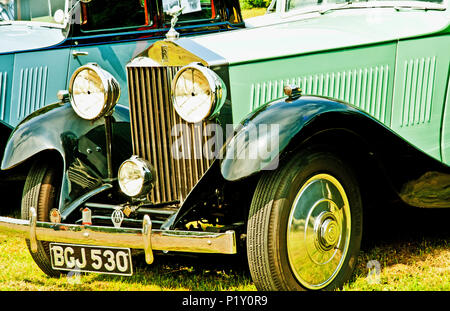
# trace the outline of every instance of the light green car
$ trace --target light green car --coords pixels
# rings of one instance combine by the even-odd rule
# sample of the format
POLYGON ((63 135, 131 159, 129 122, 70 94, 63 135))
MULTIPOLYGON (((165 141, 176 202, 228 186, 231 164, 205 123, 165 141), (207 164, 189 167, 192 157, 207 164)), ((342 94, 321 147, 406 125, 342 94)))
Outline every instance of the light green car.
MULTIPOLYGON (((111 128, 126 119, 116 103, 118 93, 113 78, 96 65, 82 66, 72 77, 69 98, 62 99, 61 105, 72 106, 82 125, 88 119, 105 121, 105 134, 95 134, 106 140, 107 158, 99 161, 109 172, 89 193, 72 198, 65 182, 75 175, 86 184, 95 180, 86 168, 96 148, 94 139, 78 145, 79 152, 89 147, 85 162, 63 173, 63 185, 57 177, 49 183, 60 195, 49 197, 44 175, 32 174, 28 182, 43 190, 45 200, 39 200, 36 206, 26 202, 22 207, 31 218, 32 230, 27 221, 15 222, 2 218, 0 224, 30 237, 31 251, 42 255, 38 260, 47 273, 73 269, 75 262, 84 264, 81 270, 111 273, 130 272, 124 268, 129 249, 144 249, 148 263, 153 262, 155 251, 236 254, 247 256, 251 274, 257 288, 263 290, 336 289, 349 280, 356 264, 363 232, 362 216, 365 209, 398 200, 417 208, 450 208, 450 70, 450 16, 448 1, 339 1, 279 0, 272 3, 266 15, 246 21, 247 29, 188 38, 177 38, 176 30, 172 28, 167 39, 156 42, 127 64, 131 145, 130 157, 115 170, 113 160, 118 162, 127 140, 115 140, 111 128), (50 214, 49 221, 36 221, 36 215, 50 214)), ((26 133, 18 131, 16 146, 26 133)))

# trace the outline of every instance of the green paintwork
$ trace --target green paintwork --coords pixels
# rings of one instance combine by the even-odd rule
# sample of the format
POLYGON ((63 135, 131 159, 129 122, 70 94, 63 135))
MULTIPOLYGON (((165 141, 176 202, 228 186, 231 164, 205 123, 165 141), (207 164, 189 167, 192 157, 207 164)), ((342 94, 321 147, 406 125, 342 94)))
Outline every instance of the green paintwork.
POLYGON ((445 103, 445 107, 442 124, 442 133, 441 144, 442 156, 442 160, 444 163, 449 164, 450 162, 450 79, 448 79, 447 90, 447 94, 445 103))
POLYGON ((382 46, 343 50, 336 52, 329 52, 298 57, 281 59, 268 62, 248 63, 230 67, 230 76, 233 106, 233 119, 238 120, 264 103, 283 96, 283 86, 289 84, 296 84, 300 86, 304 94, 310 94, 327 96, 351 103, 365 111, 372 114, 385 124, 389 124, 391 117, 393 74, 395 54, 395 44, 390 43, 382 46), (257 71, 256 75, 243 74, 257 71), (236 104, 237 100, 243 104, 236 104))
POLYGON ((450 58, 450 35, 444 35, 436 37, 402 41, 398 43, 394 98, 393 103, 393 116, 391 126, 396 132, 422 150, 437 159, 441 159, 440 147, 441 131, 441 124, 443 115, 445 94, 448 78, 450 58))
POLYGON ((292 83, 299 85, 305 94, 326 96, 347 102, 366 112, 393 130, 410 143, 434 158, 450 164, 449 148, 450 142, 448 109, 444 120, 444 107, 447 90, 450 58, 449 11, 395 10, 391 8, 379 9, 353 9, 338 11, 321 16, 226 34, 222 36, 203 36, 194 40, 225 58, 229 63, 231 98, 233 105, 233 122, 238 123, 248 114, 267 102, 283 96, 283 86, 292 83))
POLYGON ((193 40, 225 58, 231 65, 243 62, 252 62, 295 55, 299 55, 359 46, 369 45, 438 33, 443 35, 449 33, 449 12, 445 11, 397 11, 393 8, 375 9, 368 9, 350 9, 330 12, 324 15, 319 14, 309 18, 298 16, 292 21, 286 20, 274 25, 259 27, 252 29, 244 29, 218 35, 206 35, 197 37, 193 40))

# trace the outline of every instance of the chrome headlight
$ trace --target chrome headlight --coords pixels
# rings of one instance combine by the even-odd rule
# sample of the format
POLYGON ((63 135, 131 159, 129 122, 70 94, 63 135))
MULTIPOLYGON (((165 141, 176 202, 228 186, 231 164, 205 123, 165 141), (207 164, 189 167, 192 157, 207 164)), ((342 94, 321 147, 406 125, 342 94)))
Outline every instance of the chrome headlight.
POLYGON ((70 80, 69 91, 71 98, 71 104, 74 110, 81 118, 89 120, 97 119, 111 112, 120 97, 120 86, 116 79, 108 72, 99 67, 97 64, 87 64, 77 69, 73 74, 70 80))
POLYGON ((222 106, 226 98, 226 88, 223 82, 215 72, 201 65, 195 63, 182 67, 177 73, 172 83, 172 97, 174 108, 181 118, 188 122, 193 123, 199 122, 212 115, 214 111, 222 106))
POLYGON ((119 169, 118 176, 118 180, 120 188, 122 192, 131 197, 141 197, 146 195, 152 189, 155 178, 155 172, 153 168, 149 162, 136 156, 132 156, 131 158, 127 160, 122 163, 119 169))

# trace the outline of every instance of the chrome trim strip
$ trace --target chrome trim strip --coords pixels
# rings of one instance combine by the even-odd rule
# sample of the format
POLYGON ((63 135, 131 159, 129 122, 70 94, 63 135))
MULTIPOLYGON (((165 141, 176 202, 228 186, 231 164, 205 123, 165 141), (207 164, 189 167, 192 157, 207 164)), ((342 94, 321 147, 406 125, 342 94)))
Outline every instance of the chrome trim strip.
POLYGON ((72 225, 74 224, 59 224, 37 221, 35 227, 30 225, 30 221, 0 216, 0 233, 9 236, 21 237, 26 239, 30 239, 30 233, 36 235, 36 241, 47 241, 63 243, 81 244, 102 246, 123 247, 138 249, 146 249, 150 241, 152 250, 173 251, 180 252, 236 254, 236 245, 235 232, 230 230, 223 233, 202 232, 170 230, 151 230, 150 239, 146 242, 144 238, 143 229, 131 228, 118 228, 102 226, 72 225))
MULTIPOLYGON (((175 209, 171 210, 163 209, 165 208, 152 208, 140 207, 135 211, 138 213, 146 213, 151 214, 166 215, 170 216, 174 214, 176 211, 175 209)), ((100 203, 94 203, 88 202, 84 204, 87 207, 92 208, 107 209, 113 211, 113 210, 118 208, 122 208, 122 206, 121 205, 117 205, 100 203)), ((152 220, 153 223, 155 223, 155 220, 152 220)))
MULTIPOLYGON (((93 220, 106 220, 111 222, 111 216, 101 216, 95 215, 90 218, 93 220)), ((134 223, 139 224, 143 223, 141 222, 143 221, 130 218, 124 218, 123 222, 134 223)), ((152 220, 152 223, 155 224, 163 224, 164 222, 165 221, 156 220, 152 220)), ((81 223, 82 219, 80 219, 75 222, 77 223, 81 223)))

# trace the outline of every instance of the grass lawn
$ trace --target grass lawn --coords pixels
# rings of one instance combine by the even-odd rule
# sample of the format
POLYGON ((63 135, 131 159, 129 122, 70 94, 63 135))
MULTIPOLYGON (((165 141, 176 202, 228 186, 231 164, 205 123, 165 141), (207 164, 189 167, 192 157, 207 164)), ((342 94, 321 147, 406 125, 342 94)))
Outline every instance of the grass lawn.
MULTIPOLYGON (((157 256, 154 264, 148 267, 143 261, 143 257, 138 255, 134 262, 134 275, 130 277, 123 277, 94 274, 63 276, 59 278, 50 278, 43 274, 31 258, 22 239, 8 239, 0 233, 0 291, 9 291, 161 291, 252 291, 256 290, 245 264, 236 257, 216 256, 185 257, 181 256, 157 256)), ((390 218, 382 217, 382 222, 377 220, 365 229, 369 231, 364 239, 358 265, 352 278, 341 290, 348 291, 398 291, 450 291, 450 229, 447 223, 450 216, 450 210, 420 210, 412 209, 389 214, 390 218), (400 218, 404 222, 397 222, 400 218)))

